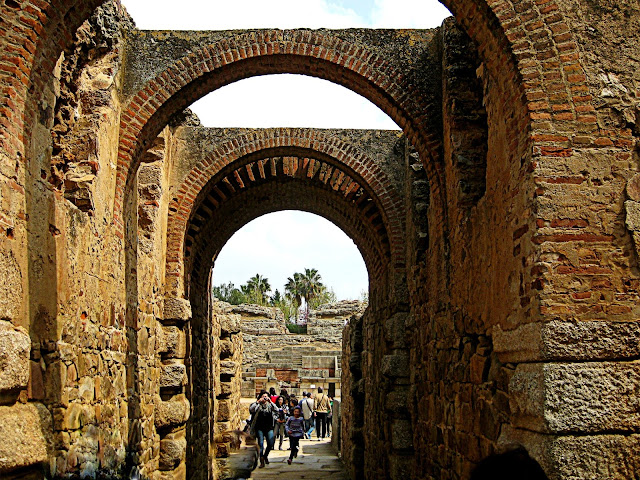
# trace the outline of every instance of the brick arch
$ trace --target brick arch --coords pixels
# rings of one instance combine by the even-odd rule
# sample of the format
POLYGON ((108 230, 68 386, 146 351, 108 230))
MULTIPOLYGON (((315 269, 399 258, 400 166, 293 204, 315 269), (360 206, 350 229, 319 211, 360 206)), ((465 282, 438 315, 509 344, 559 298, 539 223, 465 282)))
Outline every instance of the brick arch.
MULTIPOLYGON (((363 152, 326 132, 319 130, 281 128, 248 132, 223 143, 190 170, 173 200, 170 202, 167 235, 167 285, 172 285, 171 277, 181 277, 185 251, 185 240, 189 232, 189 225, 217 181, 229 174, 238 189, 243 189, 262 173, 264 181, 269 175, 264 173, 265 167, 258 165, 255 172, 246 173, 256 161, 276 156, 294 157, 297 161, 288 168, 293 171, 280 176, 294 177, 313 183, 315 162, 331 165, 335 169, 323 183, 343 195, 343 200, 354 197, 362 189, 378 206, 374 207, 379 214, 384 232, 375 234, 375 238, 384 235, 382 242, 389 245, 387 254, 392 260, 394 269, 403 269, 404 261, 401 247, 403 236, 403 223, 402 200, 384 170, 363 152)), ((378 222, 376 213, 369 211, 370 221, 378 222)), ((200 213, 206 217, 209 213, 200 213)))
POLYGON ((0 94, 0 144, 9 155, 24 151, 23 141, 28 141, 32 126, 37 116, 37 106, 43 87, 49 78, 62 51, 72 43, 75 31, 88 19, 103 0, 51 0, 38 2, 30 1, 18 1, 19 8, 13 8, 3 5, 3 14, 0 18, 0 30, 4 30, 5 42, 6 63, 0 66, 0 83, 5 87, 0 94))
POLYGON ((439 0, 452 14, 477 47, 480 57, 495 80, 502 97, 503 112, 508 132, 521 132, 519 139, 515 134, 511 144, 511 158, 515 162, 526 156, 535 160, 541 153, 556 148, 556 141, 565 141, 572 136, 567 133, 580 129, 596 127, 595 110, 577 42, 556 0, 546 0, 531 2, 521 2, 514 0, 479 1, 439 0))
POLYGON ((373 233, 365 218, 355 218, 355 209, 343 202, 336 201, 337 193, 315 186, 311 186, 297 179, 292 179, 286 186, 276 182, 266 183, 244 192, 232 200, 207 223, 202 235, 209 240, 198 242, 194 247, 194 257, 189 274, 192 279, 201 279, 194 284, 202 284, 209 273, 217 255, 234 233, 251 221, 266 214, 292 209, 318 215, 332 222, 354 241, 366 264, 370 281, 383 282, 389 266, 389 258, 378 254, 378 247, 372 239, 373 233), (259 202, 253 200, 267 196, 270 200, 259 202))
MULTIPOLYGON (((346 202, 338 200, 339 192, 316 185, 312 186, 298 178, 291 178, 288 182, 282 183, 276 179, 242 192, 225 203, 208 222, 195 248, 194 257, 198 259, 190 273, 189 288, 185 296, 190 302, 192 313, 190 323, 190 336, 193 340, 190 355, 191 380, 192 385, 190 426, 188 430, 192 436, 187 439, 193 453, 187 457, 187 469, 191 468, 195 458, 206 456, 210 439, 207 428, 211 423, 209 404, 211 386, 207 384, 210 374, 211 350, 207 341, 211 334, 211 295, 211 268, 218 253, 232 235, 241 227, 259 216, 293 207, 323 216, 335 224, 354 240, 367 264, 370 292, 384 291, 385 273, 390 274, 382 265, 372 265, 371 261, 375 256, 366 242, 371 242, 374 236, 364 218, 354 218, 355 209, 346 202)), ((258 241, 255 248, 261 248, 258 241)), ((385 300, 389 302, 390 294, 385 300)))
MULTIPOLYGON (((392 68, 382 58, 359 47, 316 31, 294 31, 291 41, 280 38, 282 31, 270 30, 249 33, 206 46, 180 59, 171 67, 150 81, 130 99, 122 117, 119 162, 117 207, 121 204, 128 179, 137 166, 139 157, 147 142, 156 135, 172 114, 219 86, 250 76, 272 73, 300 73, 313 75, 339 83, 363 95, 387 112, 404 130, 423 158, 438 159, 441 141, 432 133, 424 129, 426 115, 419 102, 414 102, 415 89, 403 83, 403 75, 392 68)), ((510 131, 525 132, 530 122, 540 119, 584 120, 591 121, 590 117, 580 116, 578 102, 590 102, 589 96, 575 96, 571 91, 586 82, 572 36, 554 2, 538 5, 515 6, 505 0, 488 7, 485 3, 448 0, 443 2, 455 14, 478 47, 482 58, 497 79, 505 95, 504 108, 516 110, 507 121, 510 131), (549 44, 545 51, 536 53, 539 43, 534 44, 529 31, 549 44), (541 80, 543 77, 555 79, 548 90, 541 80)), ((434 196, 438 198, 441 187, 441 176, 438 163, 426 162, 434 196)), ((517 145, 520 154, 528 142, 520 141, 517 145)))
MULTIPOLYGON (((128 180, 137 167, 141 153, 147 143, 159 133, 171 116, 213 90, 238 80, 259 75, 281 73, 299 73, 326 79, 342 85, 369 99, 387 113, 402 129, 423 156, 439 157, 440 139, 435 133, 421 127, 428 124, 426 108, 416 99, 416 89, 405 82, 404 76, 380 56, 356 45, 318 31, 294 31, 291 40, 283 38, 284 32, 279 30, 266 30, 243 34, 205 46, 175 62, 172 66, 148 82, 132 97, 124 108, 121 120, 116 205, 121 205, 128 180)), ((428 162, 427 167, 431 175, 434 193, 438 191, 441 181, 436 162, 428 162)))
POLYGON ((547 0, 535 2, 522 2, 506 0, 487 2, 480 0, 463 1, 455 0, 438 0, 448 8, 465 31, 477 46, 482 60, 497 77, 520 87, 521 92, 513 91, 514 100, 520 93, 524 94, 530 120, 542 118, 569 120, 577 120, 581 113, 580 105, 591 104, 591 98, 575 93, 586 90, 586 79, 579 59, 580 55, 577 43, 555 0, 547 0), (555 109, 551 106, 568 104, 566 109, 555 109), (558 112, 572 114, 558 117, 558 112))
MULTIPOLYGON (((533 120, 540 117, 553 118, 554 112, 552 105, 569 105, 563 116, 590 122, 592 115, 586 115, 592 102, 588 94, 572 95, 571 86, 579 90, 584 84, 584 72, 579 62, 579 52, 573 36, 560 12, 556 1, 518 3, 507 0, 500 0, 490 3, 480 0, 440 0, 457 19, 478 47, 481 56, 492 72, 499 72, 506 67, 511 81, 518 85, 520 75, 528 85, 522 86, 533 120), (544 88, 541 80, 544 73, 554 76, 555 91, 544 88), (536 42, 545 41, 546 49, 541 56, 535 54, 534 37, 536 42)), ((0 22, 0 27, 12 32, 6 35, 7 64, 0 68, 0 79, 7 87, 0 98, 4 118, 0 127, 0 144, 10 154, 23 150, 22 129, 33 121, 36 101, 32 100, 25 110, 27 93, 25 84, 36 90, 52 71, 56 60, 63 49, 70 44, 73 33, 90 15, 102 0, 47 0, 40 2, 20 1, 21 9, 7 9, 0 22)))

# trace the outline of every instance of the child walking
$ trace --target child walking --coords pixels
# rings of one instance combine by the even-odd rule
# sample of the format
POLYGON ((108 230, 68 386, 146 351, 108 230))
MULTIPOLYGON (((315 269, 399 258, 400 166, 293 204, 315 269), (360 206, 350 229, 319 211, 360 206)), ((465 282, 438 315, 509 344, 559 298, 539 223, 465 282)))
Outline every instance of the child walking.
POLYGON ((286 422, 286 430, 289 436, 291 451, 289 458, 287 461, 288 465, 292 463, 293 458, 297 457, 299 449, 299 441, 304 435, 304 420, 301 415, 301 411, 300 407, 296 406, 293 411, 293 415, 288 418, 286 422))

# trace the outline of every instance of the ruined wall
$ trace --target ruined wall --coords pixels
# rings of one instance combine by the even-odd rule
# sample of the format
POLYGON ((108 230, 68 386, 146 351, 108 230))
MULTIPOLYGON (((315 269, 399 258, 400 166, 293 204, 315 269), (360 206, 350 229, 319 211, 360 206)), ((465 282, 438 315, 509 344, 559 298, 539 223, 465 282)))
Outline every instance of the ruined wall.
POLYGON ((216 472, 225 472, 229 467, 229 458, 232 452, 231 438, 224 433, 239 429, 243 420, 240 409, 243 355, 243 336, 240 316, 226 311, 227 304, 218 304, 219 309, 215 320, 221 324, 220 352, 220 373, 218 385, 216 390, 217 410, 215 419, 214 440, 215 444, 216 472))
POLYGON ((243 396, 251 398, 261 389, 268 389, 273 386, 278 393, 281 387, 286 387, 289 393, 299 396, 312 385, 328 387, 328 383, 334 383, 337 397, 341 394, 340 378, 342 331, 345 323, 354 315, 361 316, 367 305, 357 301, 345 301, 323 305, 317 310, 310 311, 306 334, 292 334, 285 328, 283 314, 277 309, 252 305, 228 306, 228 309, 241 315, 244 345, 243 368, 243 396))
MULTIPOLYGON (((21 467, 42 471, 43 466, 50 475, 89 474, 98 470, 118 474, 124 468, 129 432, 127 379, 128 347, 123 268, 123 252, 111 224, 120 106, 116 80, 122 62, 117 53, 122 38, 120 28, 127 28, 127 20, 114 6, 110 5, 97 14, 76 35, 74 42, 57 61, 53 77, 44 85, 37 120, 25 142, 26 172, 13 167, 19 183, 3 182, 3 188, 12 186, 25 194, 25 201, 19 208, 26 223, 9 226, 3 239, 5 263, 13 264, 14 275, 1 283, 11 291, 1 295, 9 308, 2 316, 25 328, 27 343, 15 343, 21 356, 10 355, 9 363, 28 368, 24 383, 12 380, 3 410, 2 456, 8 460, 0 469, 0 475, 5 477, 21 467), (77 184, 83 182, 92 193, 93 209, 84 212, 65 199, 65 176, 77 184), (59 145, 69 146, 68 168, 59 171, 62 176, 54 182, 52 165, 59 145), (30 441, 22 442, 14 436, 19 432, 30 441), (60 135, 52 141, 51 129, 60 135), (75 70, 76 76, 67 76, 69 70, 75 70)), ((2 202, 12 202, 6 190, 2 202)))
MULTIPOLYGON (((412 369, 413 406, 419 417, 413 447, 429 453, 419 458, 414 470, 437 476, 454 473, 454 478, 464 478, 476 462, 512 443, 524 445, 553 478, 601 478, 602 472, 597 461, 635 444, 631 407, 609 405, 606 396, 613 394, 624 399, 626 387, 614 387, 619 377, 635 378, 637 367, 633 362, 606 363, 606 359, 631 359, 636 350, 623 348, 615 354, 594 346, 594 336, 622 345, 624 335, 637 336, 637 319, 636 258, 629 233, 624 229, 624 183, 635 171, 629 129, 616 130, 606 116, 596 116, 592 106, 579 104, 601 93, 601 86, 593 88, 575 65, 566 67, 566 76, 538 76, 534 70, 525 79, 559 100, 531 104, 532 131, 527 135, 540 143, 530 151, 526 150, 527 132, 507 128, 502 119, 522 119, 516 102, 505 101, 505 86, 480 63, 475 71, 449 62, 460 62, 445 49, 443 64, 460 83, 481 79, 488 126, 486 192, 474 205, 461 206, 455 188, 449 188, 448 260, 445 268, 446 282, 436 285, 431 278, 441 261, 429 254, 415 263, 417 275, 410 278, 412 309, 420 334, 412 339, 412 364, 423 366, 412 369), (571 371, 585 378, 595 375, 601 378, 587 396, 579 393, 582 386, 571 371), (561 102, 563 89, 570 90, 576 105, 561 102), (566 463, 566 455, 592 459, 566 463), (595 365, 580 363, 587 358, 605 360, 595 365), (620 429, 622 435, 607 435, 607 428, 620 429), (609 445, 606 456, 599 450, 604 441, 609 445), (603 422, 602 415, 618 420, 603 422), (533 392, 546 392, 539 398, 533 392)), ((456 159, 460 154, 473 156, 473 130, 455 131, 456 125, 445 107, 445 157, 448 179, 456 179, 456 159)), ((443 103, 461 106, 460 94, 466 102, 470 88, 457 92, 454 85, 445 85, 443 103)), ((607 476, 628 477, 637 467, 632 465, 607 466, 607 476)), ((567 38, 568 26, 557 24, 554 39, 567 38)), ((461 41, 445 31, 444 41, 461 41)), ((474 115, 471 104, 466 115, 474 115)))
MULTIPOLYGON (((485 2, 445 0, 471 39, 469 44, 449 26, 429 32, 275 31, 213 34, 216 46, 197 44, 211 34, 168 34, 176 51, 137 79, 140 90, 122 80, 119 25, 129 28, 116 2, 85 24, 97 2, 6 0, 1 8, 0 96, 0 353, 0 476, 80 475, 180 477, 186 475, 182 445, 201 475, 216 472, 210 447, 215 427, 207 420, 220 415, 222 329, 208 295, 209 281, 201 271, 180 272, 180 257, 164 272, 165 225, 181 189, 167 145, 176 140, 162 132, 169 118, 197 97, 235 78, 266 73, 311 73, 341 83, 372 99, 396 119, 418 151, 403 150, 400 168, 406 203, 398 202, 389 183, 380 191, 373 168, 361 175, 381 213, 365 229, 327 189, 340 184, 340 170, 324 184, 293 189, 264 211, 258 199, 277 189, 258 188, 226 211, 228 220, 249 204, 254 210, 227 227, 231 232, 257 214, 298 203, 301 191, 317 193, 324 212, 356 237, 373 262, 370 310, 347 352, 356 359, 349 369, 344 451, 355 476, 463 478, 478 460, 512 442, 523 444, 553 478, 629 478, 637 475, 638 425, 633 393, 638 389, 638 110, 638 1, 485 2), (384 217, 394 206, 407 213, 406 237, 398 219, 384 217), (196 59, 177 47, 189 36, 190 49, 203 54, 196 59), (205 360, 193 367, 188 359, 205 360), (386 262, 393 251, 393 269, 386 262)), ((272 161, 273 169, 290 172, 305 164, 304 154, 295 161, 272 161)), ((346 163, 354 150, 317 143, 346 163)), ((199 225, 190 203, 179 235, 199 225)), ((204 271, 215 254, 203 250, 204 271)), ((199 191, 183 192, 195 202, 199 191)), ((309 140, 308 132, 290 141, 309 140)))
POLYGON ((352 319, 344 328, 343 332, 342 355, 347 363, 342 370, 341 382, 343 394, 341 398, 341 446, 340 453, 351 478, 362 478, 364 474, 364 451, 365 437, 363 429, 364 425, 364 407, 365 389, 362 377, 362 352, 363 348, 362 325, 366 320, 367 314, 362 317, 352 319))
POLYGON ((345 300, 343 301, 321 305, 317 309, 309 311, 309 317, 307 321, 307 334, 314 336, 319 339, 326 338, 326 341, 336 341, 341 342, 343 328, 353 315, 362 315, 367 307, 367 303, 362 302, 355 300, 345 300))

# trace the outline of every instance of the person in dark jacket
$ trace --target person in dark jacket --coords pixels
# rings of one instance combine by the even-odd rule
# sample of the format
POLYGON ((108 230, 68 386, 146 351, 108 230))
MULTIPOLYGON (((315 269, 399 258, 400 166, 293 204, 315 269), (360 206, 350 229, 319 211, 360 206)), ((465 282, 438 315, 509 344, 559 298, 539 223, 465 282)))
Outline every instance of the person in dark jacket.
POLYGON ((289 411, 288 406, 285 402, 285 398, 279 395, 276 400, 275 405, 277 412, 278 417, 276 421, 275 427, 274 442, 279 439, 279 450, 282 450, 282 446, 285 435, 285 424, 286 420, 289 415, 289 411))
POLYGON ((269 394, 265 391, 261 391, 256 401, 251 405, 249 410, 252 415, 252 420, 250 432, 257 439, 260 451, 260 463, 259 467, 263 468, 265 464, 269 464, 268 456, 274 445, 274 428, 277 416, 277 409, 270 399, 269 394), (267 439, 267 446, 264 450, 264 440, 267 439))

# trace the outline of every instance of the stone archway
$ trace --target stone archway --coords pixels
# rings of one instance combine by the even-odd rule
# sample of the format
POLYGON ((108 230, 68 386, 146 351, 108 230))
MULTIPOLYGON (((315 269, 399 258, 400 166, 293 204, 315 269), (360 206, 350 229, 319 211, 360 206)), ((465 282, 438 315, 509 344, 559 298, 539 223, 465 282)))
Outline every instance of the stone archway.
MULTIPOLYGON (((639 72, 626 48, 637 51, 636 5, 593 6, 588 2, 445 1, 473 43, 478 62, 466 62, 465 79, 479 78, 481 103, 486 107, 486 190, 471 202, 458 198, 459 168, 465 168, 465 153, 458 145, 473 146, 454 117, 464 91, 449 83, 435 105, 429 88, 399 92, 392 84, 410 85, 415 78, 407 80, 389 63, 376 65, 385 75, 368 74, 366 59, 380 58, 346 38, 335 44, 326 32, 290 31, 291 50, 283 54, 292 65, 261 63, 285 32, 270 31, 276 37, 256 39, 265 32, 244 32, 249 51, 217 43, 222 78, 204 80, 212 71, 182 53, 165 75, 157 71, 157 90, 106 88, 114 107, 91 128, 105 147, 95 155, 100 202, 94 211, 78 211, 46 177, 51 158, 49 106, 57 101, 54 66, 80 25, 95 10, 96 2, 5 0, 0 18, 4 56, 0 61, 0 129, 2 253, 5 284, 2 339, 18 336, 26 347, 13 351, 11 363, 22 372, 1 387, 2 417, 22 424, 24 408, 44 413, 40 427, 26 426, 41 447, 52 430, 58 443, 52 475, 87 472, 97 467, 112 473, 142 465, 151 472, 157 465, 153 409, 158 374, 154 346, 157 317, 179 322, 191 316, 182 302, 166 302, 164 315, 159 295, 166 275, 157 276, 153 254, 145 268, 153 282, 139 281, 140 254, 153 245, 167 245, 161 229, 139 235, 134 200, 143 185, 147 211, 168 209, 169 199, 157 194, 153 182, 135 185, 139 162, 153 163, 155 136, 174 112, 210 88, 243 77, 231 64, 247 66, 246 75, 292 70, 329 78, 368 95, 400 123, 423 157, 407 161, 415 170, 406 225, 408 287, 397 316, 366 321, 353 332, 356 383, 372 392, 366 405, 374 423, 383 424, 383 434, 363 442, 355 464, 371 476, 465 475, 473 464, 508 440, 523 444, 555 478, 596 476, 602 464, 619 477, 633 477, 640 467, 615 461, 637 450, 637 417, 629 391, 637 391, 637 255, 624 219, 623 200, 629 195, 627 227, 636 232, 637 191, 626 183, 637 172, 637 99, 632 96, 639 72), (408 443, 402 416, 386 423, 387 415, 410 410, 421 425, 408 443), (411 355, 373 355, 407 344, 411 355), (591 38, 589 21, 604 25, 597 43, 591 38), (99 443, 92 434, 67 444, 64 439, 90 432, 104 435, 99 443), (396 335, 399 323, 416 332, 409 338, 396 335), (131 95, 128 111, 121 116, 119 98, 131 95), (390 438, 394 454, 379 460, 377 453, 388 447, 390 438), (575 389, 580 377, 593 379, 588 388, 575 389), (443 107, 447 107, 439 120, 426 115, 443 107), (53 425, 48 428, 45 414, 56 409, 53 425), (392 398, 382 394, 389 385, 398 390, 392 398), (323 56, 341 51, 346 58, 323 56), (567 451, 575 461, 562 461, 567 451)), ((20 450, 0 469, 39 468, 44 448, 33 459, 4 437, 0 451, 20 450)), ((210 45, 199 50, 214 68, 210 45)))
MULTIPOLYGON (((404 257, 401 251, 404 219, 399 208, 403 201, 385 170, 389 165, 379 160, 375 162, 358 146, 358 142, 384 141, 396 141, 401 145, 405 140, 397 134, 379 133, 377 139, 361 138, 359 132, 299 129, 269 129, 271 130, 227 131, 224 144, 217 141, 207 144, 207 156, 194 166, 184 178, 169 207, 167 250, 167 296, 182 296, 184 290, 175 284, 184 262, 185 239, 196 235, 186 227, 198 216, 198 225, 205 223, 219 203, 242 190, 271 177, 284 176, 308 180, 321 178, 325 185, 348 198, 357 197, 362 209, 367 208, 367 214, 383 233, 382 245, 374 261, 378 264, 385 258, 391 260, 397 269, 402 269, 404 257), (227 193, 221 193, 217 185, 206 186, 219 176, 227 193), (282 158, 282 164, 272 165, 272 158, 282 158), (369 204, 380 201, 380 205, 373 207, 369 204), (209 197, 208 206, 201 205, 209 197)), ((373 271, 380 270, 370 265, 373 271)))
MULTIPOLYGON (((188 335, 191 340, 190 383, 186 394, 192 403, 188 432, 190 459, 206 459, 213 436, 213 425, 211 419, 215 418, 217 381, 209 358, 216 355, 218 315, 210 303, 210 270, 217 254, 234 232, 254 218, 270 212, 292 208, 312 212, 330 219, 354 240, 363 254, 371 279, 369 317, 383 318, 396 311, 406 288, 402 260, 404 219, 403 197, 405 170, 398 167, 409 148, 407 140, 397 132, 290 129, 253 130, 220 130, 197 127, 180 127, 174 132, 176 148, 171 154, 176 158, 169 159, 180 173, 173 202, 169 208, 167 282, 175 281, 175 266, 184 262, 184 289, 169 286, 168 293, 188 298, 188 335)), ((203 475, 206 468, 213 469, 214 462, 194 461, 186 466, 191 475, 203 475)), ((180 305, 180 298, 167 298, 166 305, 180 305)), ((166 319, 173 323, 175 314, 166 319)))

